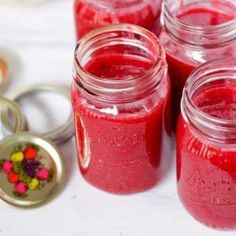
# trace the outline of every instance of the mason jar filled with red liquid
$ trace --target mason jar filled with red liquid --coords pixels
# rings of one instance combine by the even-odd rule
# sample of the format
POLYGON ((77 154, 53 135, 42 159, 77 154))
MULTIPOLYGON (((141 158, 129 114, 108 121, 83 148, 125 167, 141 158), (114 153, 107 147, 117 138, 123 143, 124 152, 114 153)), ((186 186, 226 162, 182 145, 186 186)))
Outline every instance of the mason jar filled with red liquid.
POLYGON ((177 169, 178 191, 180 199, 186 208, 194 218, 205 224, 215 228, 228 229, 236 229, 236 105, 236 59, 229 58, 227 59, 219 59, 205 63, 193 72, 188 79, 183 92, 183 96, 181 106, 181 115, 178 122, 177 133, 177 169))
POLYGON ((125 23, 135 24, 136 25, 141 26, 150 30, 154 30, 157 34, 160 29, 160 20, 161 6, 162 0, 75 0, 74 9, 77 38, 80 38, 90 31, 99 27, 112 24, 125 23))
POLYGON ((74 113, 77 145, 78 155, 81 173, 88 182, 101 189, 109 192, 121 194, 133 193, 143 191, 153 187, 161 176, 163 159, 169 158, 164 150, 168 145, 170 140, 168 135, 170 114, 169 103, 170 87, 167 72, 167 66, 164 52, 156 36, 143 28, 134 25, 123 24, 103 27, 89 33, 79 42, 75 52, 74 79, 72 87, 72 101, 74 113))
POLYGON ((231 57, 236 57, 236 0, 204 0, 200 1, 192 0, 165 0, 163 5, 164 13, 164 25, 160 36, 160 40, 163 45, 166 52, 169 69, 169 73, 172 85, 172 108, 174 117, 173 122, 175 127, 180 107, 180 101, 182 93, 182 90, 189 75, 197 66, 207 61, 220 58, 231 57))

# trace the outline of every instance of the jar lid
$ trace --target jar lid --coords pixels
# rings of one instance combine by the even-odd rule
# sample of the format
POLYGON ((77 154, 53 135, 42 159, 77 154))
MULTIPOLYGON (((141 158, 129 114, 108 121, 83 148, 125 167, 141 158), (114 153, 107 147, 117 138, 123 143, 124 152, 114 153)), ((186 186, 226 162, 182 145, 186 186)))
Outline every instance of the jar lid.
POLYGON ((55 146, 47 140, 37 135, 28 133, 22 133, 20 134, 16 134, 6 137, 0 144, 0 199, 9 204, 18 207, 26 208, 40 206, 50 200, 61 188, 63 181, 64 166, 62 161, 61 156, 55 146))
POLYGON ((8 67, 7 63, 3 60, 5 59, 0 58, 0 92, 2 93, 4 90, 7 84, 8 80, 8 67))
MULTIPOLYGON (((70 89, 64 86, 44 84, 36 84, 28 86, 21 88, 9 97, 17 102, 23 97, 25 97, 31 94, 41 92, 50 92, 55 93, 61 95, 70 101, 70 89)), ((69 113, 67 119, 64 124, 57 128, 46 133, 40 135, 51 140, 58 144, 62 143, 66 141, 71 138, 74 134, 73 118, 72 111, 72 109, 70 115, 69 113)))
POLYGON ((13 133, 17 133, 23 131, 26 127, 26 122, 23 114, 20 108, 17 103, 13 101, 3 97, 0 97, 0 121, 1 129, 0 140, 6 136, 13 133))

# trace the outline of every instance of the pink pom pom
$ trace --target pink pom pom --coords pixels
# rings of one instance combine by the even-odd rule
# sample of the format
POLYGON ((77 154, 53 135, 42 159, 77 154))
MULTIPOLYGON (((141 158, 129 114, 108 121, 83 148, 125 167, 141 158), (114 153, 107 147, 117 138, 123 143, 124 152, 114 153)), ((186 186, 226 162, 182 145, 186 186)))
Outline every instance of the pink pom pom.
POLYGON ((42 181, 44 181, 48 179, 49 177, 49 171, 45 168, 43 168, 39 170, 37 174, 38 179, 42 181))
POLYGON ((17 185, 16 183, 14 188, 16 192, 16 193, 21 194, 25 194, 28 190, 28 188, 24 182, 18 182, 17 185))
POLYGON ((10 174, 8 173, 12 172, 13 168, 13 165, 11 161, 7 160, 3 163, 2 170, 5 174, 10 174))

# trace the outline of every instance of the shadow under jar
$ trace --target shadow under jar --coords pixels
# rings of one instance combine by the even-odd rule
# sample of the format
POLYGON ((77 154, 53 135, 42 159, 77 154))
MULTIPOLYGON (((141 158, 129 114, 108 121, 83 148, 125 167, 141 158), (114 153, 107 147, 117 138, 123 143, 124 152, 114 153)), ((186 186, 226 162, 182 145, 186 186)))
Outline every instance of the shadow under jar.
POLYGON ((229 57, 236 57, 236 0, 204 0, 200 1, 192 0, 165 0, 164 5, 164 25, 160 35, 160 40, 164 48, 166 53, 172 87, 172 100, 173 122, 174 130, 176 125, 177 120, 180 109, 180 101, 183 88, 188 77, 195 68, 201 64, 214 59, 229 57))
POLYGON ((77 146, 81 172, 85 179, 93 185, 108 192, 123 194, 143 191, 154 186, 161 175, 161 168, 162 158, 166 158, 163 146, 168 146, 170 140, 166 132, 170 130, 169 120, 170 116, 169 102, 170 89, 164 52, 155 35, 141 27, 124 24, 104 27, 91 32, 79 42, 75 52, 75 60, 74 79, 72 87, 72 100, 74 112, 77 146))
POLYGON ((80 38, 90 31, 99 27, 112 24, 125 23, 134 24, 148 29, 153 30, 158 33, 160 29, 160 20, 161 6, 162 0, 75 0, 74 9, 77 38, 80 38))
POLYGON ((181 107, 181 115, 178 122, 177 133, 177 169, 178 191, 180 199, 186 208, 196 219, 205 224, 215 228, 232 229, 236 228, 236 105, 236 59, 224 59, 214 60, 202 65, 191 74, 184 89, 181 107))

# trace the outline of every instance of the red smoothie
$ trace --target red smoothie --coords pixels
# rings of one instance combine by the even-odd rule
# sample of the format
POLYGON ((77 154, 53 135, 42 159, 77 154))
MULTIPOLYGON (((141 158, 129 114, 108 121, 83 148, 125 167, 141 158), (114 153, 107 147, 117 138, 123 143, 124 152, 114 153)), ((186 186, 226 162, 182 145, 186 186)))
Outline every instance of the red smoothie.
POLYGON ((221 10, 217 11, 212 9, 200 8, 194 8, 182 12, 177 15, 178 20, 179 19, 186 24, 198 26, 210 26, 222 24, 233 19, 233 16, 226 14, 220 11, 221 10))
MULTIPOLYGON (((225 228, 229 229, 236 228, 236 149, 235 145, 229 146, 229 143, 217 143, 203 137, 194 131, 192 127, 181 116, 178 123, 177 136, 177 169, 178 191, 181 201, 189 212, 199 221, 212 227, 219 228, 225 228)), ((220 87, 214 87, 207 89, 198 95, 193 100, 195 105, 204 113, 216 118, 226 120, 236 120, 236 96, 236 86, 230 83, 226 83, 220 87)))
POLYGON ((96 1, 92 0, 76 0, 75 2, 74 9, 75 19, 77 38, 80 38, 90 31, 99 27, 112 24, 125 23, 135 24, 136 25, 141 26, 150 30, 155 28, 155 32, 159 32, 160 24, 161 0, 148 1, 138 0, 120 1, 116 0, 112 2, 113 1, 107 0, 100 0, 96 1))
MULTIPOLYGON (((169 87, 168 80, 165 81, 162 93, 166 94, 161 97, 155 93, 146 94, 136 98, 137 104, 128 103, 124 106, 118 103, 111 108, 107 108, 107 105, 96 104, 96 101, 86 105, 86 99, 82 99, 79 91, 73 85, 72 94, 72 99, 74 110, 78 152, 80 159, 80 166, 81 172, 86 180, 95 186, 106 191, 116 193, 132 193, 145 190, 155 185, 159 177, 159 167, 162 156, 162 152, 163 136, 166 134, 164 120, 167 99, 169 87)), ((112 53, 108 54, 98 55, 93 59, 88 62, 85 66, 86 71, 95 76, 113 81, 130 79, 145 73, 153 66, 153 62, 133 56, 112 53)))
MULTIPOLYGON (((188 77, 193 70, 199 65, 207 61, 223 57, 231 57, 236 56, 236 44, 234 41, 234 44, 225 46, 217 45, 209 47, 203 45, 194 47, 196 46, 187 43, 188 37, 194 37, 194 30, 191 35, 185 37, 185 33, 180 31, 180 37, 183 37, 185 41, 178 40, 173 37, 170 37, 168 32, 163 31, 160 37, 166 51, 167 60, 169 68, 169 73, 171 81, 172 87, 172 98, 173 124, 174 128, 176 125, 177 119, 180 109, 180 102, 183 88, 188 77)), ((180 10, 176 15, 176 20, 190 26, 196 27, 197 26, 201 27, 214 26, 222 24, 227 22, 233 19, 233 16, 220 11, 215 10, 206 8, 188 8, 180 10)), ((214 35, 214 39, 216 39, 218 35, 214 35)), ((222 37, 220 34, 218 38, 222 37)), ((199 41, 196 39, 197 43, 199 41)))

